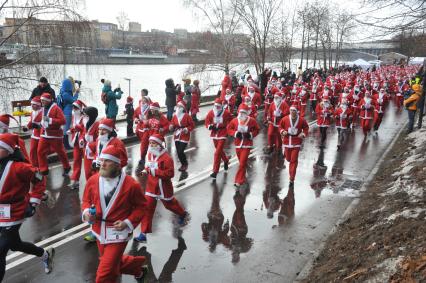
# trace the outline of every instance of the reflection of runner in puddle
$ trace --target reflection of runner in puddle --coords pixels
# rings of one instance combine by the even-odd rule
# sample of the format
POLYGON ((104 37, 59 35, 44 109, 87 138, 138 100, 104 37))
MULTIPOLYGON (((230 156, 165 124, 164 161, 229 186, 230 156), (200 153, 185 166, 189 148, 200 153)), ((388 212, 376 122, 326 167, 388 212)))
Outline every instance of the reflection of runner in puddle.
POLYGON ((263 192, 263 203, 267 211, 267 217, 271 219, 276 211, 280 208, 280 200, 278 194, 281 189, 280 182, 281 182, 280 175, 281 177, 281 172, 284 166, 284 159, 277 154, 273 154, 267 165, 267 169, 265 175, 265 189, 263 192))
POLYGON ((287 194, 284 198, 281 203, 281 207, 280 211, 278 215, 278 225, 282 225, 290 221, 294 217, 295 201, 294 192, 294 188, 289 188, 287 194))
POLYGON ((324 150, 325 149, 321 148, 319 154, 317 162, 313 165, 313 176, 311 180, 310 187, 314 190, 316 198, 319 198, 323 189, 326 188, 328 182, 326 177, 325 176, 327 170, 327 166, 324 163, 324 150))
POLYGON ((145 282, 173 282, 172 277, 173 274, 176 270, 179 262, 184 252, 187 248, 185 241, 182 237, 178 237, 178 245, 177 249, 172 250, 171 254, 169 258, 165 264, 158 278, 156 276, 152 265, 151 258, 151 253, 148 252, 146 246, 143 246, 137 253, 137 255, 144 256, 147 261, 145 261, 148 266, 149 272, 147 278, 145 282))
POLYGON ((230 239, 228 235, 229 229, 229 223, 228 219, 224 225, 224 216, 221 209, 220 204, 220 199, 224 190, 223 184, 222 183, 220 191, 217 184, 215 181, 211 184, 213 188, 211 208, 207 215, 208 219, 208 223, 201 223, 202 239, 207 242, 209 242, 209 251, 214 252, 218 244, 222 244, 229 249, 230 246, 230 239))
POLYGON ((339 189, 344 182, 345 180, 343 177, 343 170, 344 172, 343 164, 345 156, 345 152, 337 152, 336 156, 335 157, 335 161, 332 168, 331 174, 329 178, 329 184, 334 193, 337 193, 339 189))
POLYGON ((237 191, 233 197, 236 208, 233 216, 230 231, 231 231, 230 236, 231 240, 232 260, 234 264, 240 262, 240 254, 248 252, 252 246, 253 240, 254 239, 248 238, 247 239, 248 227, 245 220, 244 209, 245 202, 248 191, 237 191))

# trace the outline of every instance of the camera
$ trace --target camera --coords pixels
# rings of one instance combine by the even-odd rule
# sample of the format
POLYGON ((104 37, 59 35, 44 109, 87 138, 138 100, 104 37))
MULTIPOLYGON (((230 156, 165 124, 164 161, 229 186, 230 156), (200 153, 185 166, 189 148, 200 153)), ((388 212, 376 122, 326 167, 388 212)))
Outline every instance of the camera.
POLYGON ((78 84, 79 87, 81 87, 82 81, 80 80, 76 80, 74 81, 77 85, 78 84))

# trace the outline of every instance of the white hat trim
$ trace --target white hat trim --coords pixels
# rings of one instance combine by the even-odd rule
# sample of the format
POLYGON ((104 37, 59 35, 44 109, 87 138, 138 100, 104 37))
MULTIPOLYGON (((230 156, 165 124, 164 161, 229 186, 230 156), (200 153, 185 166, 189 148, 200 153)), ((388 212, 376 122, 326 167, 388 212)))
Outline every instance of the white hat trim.
POLYGON ((121 160, 115 156, 111 155, 112 154, 107 154, 101 153, 100 158, 101 159, 105 159, 110 160, 119 164, 121 164, 121 160))
POLYGON ((14 150, 11 146, 6 143, 2 141, 0 141, 0 148, 2 148, 6 150, 11 154, 15 151, 14 150))

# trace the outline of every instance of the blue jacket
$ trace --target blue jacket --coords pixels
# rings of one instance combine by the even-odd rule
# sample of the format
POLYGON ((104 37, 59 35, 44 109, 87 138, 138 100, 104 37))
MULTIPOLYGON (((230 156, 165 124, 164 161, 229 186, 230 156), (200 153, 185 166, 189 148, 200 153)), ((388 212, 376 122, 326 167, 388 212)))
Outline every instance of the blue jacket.
POLYGON ((74 96, 73 93, 73 86, 71 80, 67 79, 64 79, 62 83, 60 91, 61 101, 62 99, 62 105, 59 105, 62 107, 63 111, 66 116, 72 115, 72 105, 78 98, 78 94, 77 92, 74 96))
POLYGON ((107 118, 116 118, 116 117, 118 113, 118 106, 116 101, 117 99, 121 99, 121 97, 123 93, 121 90, 114 92, 112 91, 110 86, 104 86, 102 90, 102 92, 106 94, 107 96, 106 108, 105 110, 107 118))

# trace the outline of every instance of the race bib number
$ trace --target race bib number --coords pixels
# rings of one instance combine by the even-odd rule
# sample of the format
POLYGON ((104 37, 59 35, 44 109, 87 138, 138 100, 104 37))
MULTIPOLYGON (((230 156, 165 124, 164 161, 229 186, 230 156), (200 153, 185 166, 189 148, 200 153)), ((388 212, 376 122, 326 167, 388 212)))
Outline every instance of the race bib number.
POLYGON ((248 131, 248 126, 238 125, 238 132, 245 133, 248 131))
POLYGON ((4 220, 12 218, 11 217, 11 209, 10 204, 0 204, 0 219, 4 220))
POLYGON ((223 123, 223 117, 214 117, 214 122, 215 124, 219 124, 223 123))
POLYGON ((158 163, 153 161, 149 162, 146 162, 146 167, 150 168, 151 169, 158 169, 158 163))
POLYGON ((119 231, 117 230, 113 227, 106 227, 106 241, 109 243, 122 242, 128 238, 128 235, 129 233, 127 229, 122 230, 124 231, 119 231))

